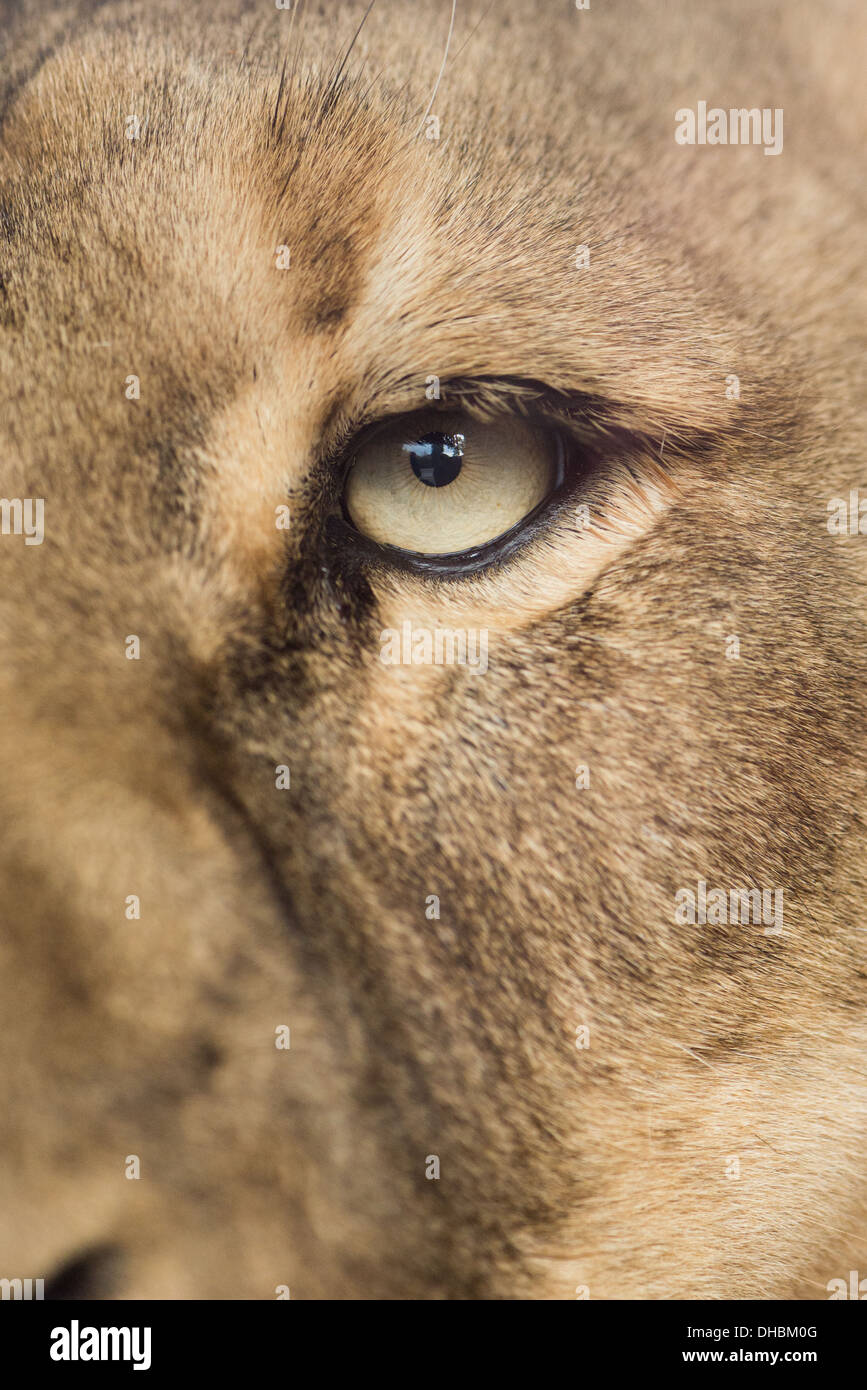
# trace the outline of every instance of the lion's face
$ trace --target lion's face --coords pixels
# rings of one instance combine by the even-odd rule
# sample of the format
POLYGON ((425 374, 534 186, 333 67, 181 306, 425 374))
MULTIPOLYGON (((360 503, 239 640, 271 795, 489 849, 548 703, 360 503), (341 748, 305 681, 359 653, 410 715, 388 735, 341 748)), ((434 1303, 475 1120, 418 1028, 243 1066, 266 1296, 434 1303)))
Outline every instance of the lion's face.
POLYGON ((2 1273, 58 1277, 54 1291, 129 1297, 415 1296, 812 1297, 856 1259, 865 1117, 864 926, 865 538, 828 532, 828 501, 867 484, 857 446, 864 399, 856 378, 865 313, 845 173, 857 122, 833 124, 846 73, 813 57, 793 6, 714 21, 626 6, 463 8, 431 111, 451 7, 441 5, 424 33, 409 2, 380 0, 341 67, 361 6, 335 24, 314 6, 255 25, 233 7, 106 6, 69 31, 62 12, 12 29, 1 141, 0 352, 6 400, 0 432, 3 498, 44 499, 44 541, 0 535, 3 1030, 2 1273), (680 146, 674 114, 702 94, 723 104, 785 109, 785 151, 680 146))

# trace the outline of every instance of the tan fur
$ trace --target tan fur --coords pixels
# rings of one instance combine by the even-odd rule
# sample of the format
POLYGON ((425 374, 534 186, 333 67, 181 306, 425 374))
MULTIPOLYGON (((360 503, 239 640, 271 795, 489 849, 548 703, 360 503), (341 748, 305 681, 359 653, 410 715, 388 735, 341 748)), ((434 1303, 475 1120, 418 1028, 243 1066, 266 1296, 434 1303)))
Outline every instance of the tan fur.
POLYGON ((46 499, 45 544, 0 536, 0 880, 2 884, 0 1277, 61 1276, 84 1296, 271 1298, 282 1284, 296 1297, 575 1297, 826 1297, 827 1280, 867 1266, 865 935, 865 538, 828 535, 826 501, 867 483, 865 468, 863 213, 855 192, 865 130, 857 7, 800 3, 460 5, 430 142, 419 129, 442 57, 451 5, 378 0, 341 68, 365 6, 122 3, 3 6, 0 244, 1 494, 46 499), (330 539, 334 460, 363 425, 423 405, 428 374, 477 414, 535 410, 540 391, 554 393, 608 478, 609 505, 588 533, 566 512, 509 562, 448 582, 363 565, 330 539), (785 935, 746 926, 675 926, 674 893, 698 880, 785 888, 785 935), (673 113, 698 101, 785 109, 785 151, 677 146, 673 113), (488 627, 491 669, 384 667, 379 632, 405 621, 488 627), (130 113, 149 121, 139 142, 125 138, 130 113), (291 530, 276 529, 274 507, 289 501, 291 530), (124 659, 127 635, 141 637, 141 661, 124 659), (141 896, 141 920, 125 920, 127 895, 141 896), (279 1024, 291 1026, 291 1051, 274 1048, 279 1024), (291 790, 275 789, 278 764, 291 766, 291 790), (128 1154, 141 1157, 141 1180, 124 1178, 128 1154), (127 375, 140 376, 141 400, 124 398, 127 375))

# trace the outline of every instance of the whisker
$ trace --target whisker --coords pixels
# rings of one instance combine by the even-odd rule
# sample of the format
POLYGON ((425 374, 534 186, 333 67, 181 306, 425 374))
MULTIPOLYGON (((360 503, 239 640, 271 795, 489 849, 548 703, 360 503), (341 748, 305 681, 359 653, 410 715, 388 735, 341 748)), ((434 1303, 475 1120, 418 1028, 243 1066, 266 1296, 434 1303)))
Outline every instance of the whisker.
POLYGON ((422 130, 436 98, 445 69, 454 26, 457 4, 457 0, 452 0, 452 11, 447 39, 441 67, 429 102, 416 133, 416 138, 422 130))

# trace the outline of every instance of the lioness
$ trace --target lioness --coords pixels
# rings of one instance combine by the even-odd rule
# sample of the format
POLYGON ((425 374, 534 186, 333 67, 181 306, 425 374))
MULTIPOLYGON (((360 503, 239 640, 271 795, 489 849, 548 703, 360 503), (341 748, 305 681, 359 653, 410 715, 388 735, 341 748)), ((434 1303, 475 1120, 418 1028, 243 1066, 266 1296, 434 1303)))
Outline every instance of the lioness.
POLYGON ((45 1277, 47 1297, 826 1298, 830 1280, 866 1269, 867 1003, 864 834, 867 704, 863 208, 855 184, 864 146, 863 14, 847 3, 469 3, 133 0, 43 5, 5 2, 0 145, 2 887, 0 1276, 45 1277))

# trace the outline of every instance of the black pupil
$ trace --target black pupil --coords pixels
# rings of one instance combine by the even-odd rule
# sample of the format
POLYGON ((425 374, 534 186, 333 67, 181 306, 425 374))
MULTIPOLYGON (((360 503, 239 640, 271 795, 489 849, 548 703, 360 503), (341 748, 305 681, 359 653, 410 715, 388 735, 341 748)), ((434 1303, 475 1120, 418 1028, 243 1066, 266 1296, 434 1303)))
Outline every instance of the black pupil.
POLYGON ((414 472, 422 483, 431 487, 443 487, 453 482, 459 474, 463 465, 464 435, 433 432, 425 435, 411 444, 404 445, 404 450, 409 454, 414 472))

